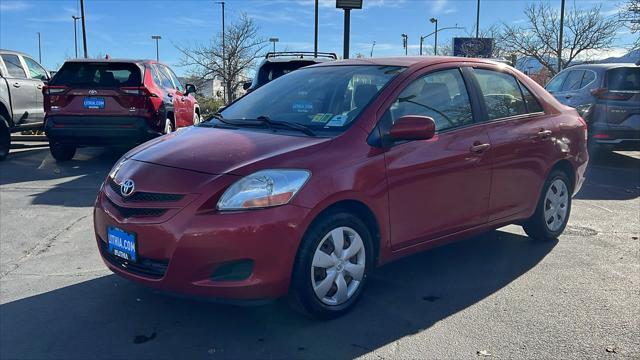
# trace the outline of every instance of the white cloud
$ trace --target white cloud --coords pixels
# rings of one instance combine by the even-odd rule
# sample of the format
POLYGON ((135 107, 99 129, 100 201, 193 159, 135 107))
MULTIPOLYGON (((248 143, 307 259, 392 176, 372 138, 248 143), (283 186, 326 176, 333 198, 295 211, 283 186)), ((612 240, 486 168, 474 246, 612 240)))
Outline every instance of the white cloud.
POLYGON ((23 1, 11 1, 3 0, 0 4, 0 11, 19 11, 27 9, 31 7, 31 4, 29 4, 23 1))

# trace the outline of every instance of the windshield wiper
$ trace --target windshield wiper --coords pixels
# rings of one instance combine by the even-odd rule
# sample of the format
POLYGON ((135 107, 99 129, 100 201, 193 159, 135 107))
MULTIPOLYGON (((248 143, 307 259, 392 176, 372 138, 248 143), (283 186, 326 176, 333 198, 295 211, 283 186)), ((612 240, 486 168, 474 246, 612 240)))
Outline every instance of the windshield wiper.
POLYGON ((270 119, 268 116, 262 115, 255 119, 271 128, 274 126, 279 126, 284 127, 302 132, 310 136, 316 136, 315 132, 314 132, 308 127, 302 124, 294 122, 277 121, 270 119))

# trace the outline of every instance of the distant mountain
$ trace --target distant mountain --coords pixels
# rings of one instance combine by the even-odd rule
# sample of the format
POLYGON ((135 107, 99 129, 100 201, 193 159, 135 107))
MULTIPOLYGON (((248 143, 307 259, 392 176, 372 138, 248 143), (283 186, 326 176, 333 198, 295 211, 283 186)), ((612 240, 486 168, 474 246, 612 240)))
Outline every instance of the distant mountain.
POLYGON ((593 63, 635 63, 639 61, 640 61, 640 49, 638 50, 632 51, 622 56, 618 57, 611 57, 604 59, 596 61, 593 61, 593 63))
MULTIPOLYGON (((599 60, 595 60, 586 62, 587 63, 635 63, 640 61, 640 50, 636 50, 628 53, 622 56, 618 57, 611 57, 599 60)), ((538 73, 543 67, 541 63, 535 59, 531 57, 525 57, 517 59, 516 64, 516 68, 526 73, 538 73)), ((551 59, 549 63, 556 64, 555 59, 551 59)), ((583 62, 575 61, 572 64, 572 66, 583 62)))

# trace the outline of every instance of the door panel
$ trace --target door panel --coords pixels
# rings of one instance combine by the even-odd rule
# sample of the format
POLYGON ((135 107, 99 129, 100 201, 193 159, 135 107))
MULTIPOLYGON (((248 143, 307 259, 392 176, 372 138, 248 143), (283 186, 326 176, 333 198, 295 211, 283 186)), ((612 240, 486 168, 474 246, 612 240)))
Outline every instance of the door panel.
POLYGON ((6 79, 9 86, 9 90, 11 98, 11 104, 13 111, 13 122, 17 125, 22 125, 34 122, 36 121, 39 107, 35 97, 36 87, 32 80, 27 78, 27 73, 20 59, 17 55, 9 54, 1 54, 2 59, 8 72, 6 79))
POLYGON ((35 90, 34 94, 35 100, 34 116, 32 120, 37 123, 44 121, 44 106, 42 89, 44 85, 44 81, 48 81, 49 77, 48 72, 34 60, 28 57, 22 56, 29 73, 29 78, 35 90))
POLYGON ((392 247, 396 249, 485 223, 487 219, 491 178, 491 168, 490 149, 480 153, 471 152, 471 147, 475 144, 489 144, 489 137, 479 125, 440 134, 430 140, 409 142, 392 148, 386 155, 387 170, 389 185, 390 220, 392 236, 392 247))

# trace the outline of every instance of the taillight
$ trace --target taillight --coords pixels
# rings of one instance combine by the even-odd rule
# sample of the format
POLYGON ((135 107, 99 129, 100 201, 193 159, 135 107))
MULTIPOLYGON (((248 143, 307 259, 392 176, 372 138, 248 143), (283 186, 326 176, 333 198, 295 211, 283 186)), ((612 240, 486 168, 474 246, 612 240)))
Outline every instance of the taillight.
POLYGON ((609 139, 612 137, 608 134, 604 134, 603 133, 599 134, 594 134, 593 137, 595 139, 609 139))
POLYGON ((121 87, 120 89, 123 93, 131 95, 143 96, 156 97, 158 96, 152 93, 145 87, 121 87))
POLYGON ((51 86, 45 85, 42 90, 44 95, 59 95, 64 93, 69 89, 65 86, 51 86))
POLYGON ((606 88, 597 88, 590 91, 592 95, 599 99, 608 100, 629 100, 635 94, 626 92, 610 91, 606 88))

